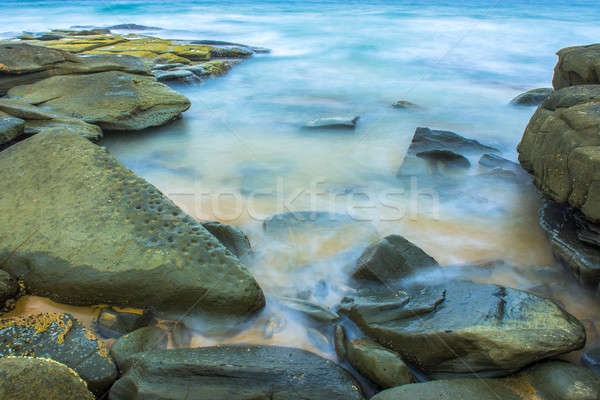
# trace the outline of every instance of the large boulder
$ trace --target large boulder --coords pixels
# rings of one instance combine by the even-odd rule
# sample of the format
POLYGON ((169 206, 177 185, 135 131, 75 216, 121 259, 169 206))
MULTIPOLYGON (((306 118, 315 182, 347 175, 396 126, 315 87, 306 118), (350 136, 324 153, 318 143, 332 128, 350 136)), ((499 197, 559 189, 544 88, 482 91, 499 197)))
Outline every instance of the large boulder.
POLYGON ((87 384, 90 390, 97 395, 103 394, 117 378, 117 372, 116 367, 109 355, 108 350, 92 333, 87 331, 78 321, 68 314, 44 313, 23 318, 16 318, 0 320, 0 357, 13 356, 32 356, 42 358, 48 358, 64 364, 73 369, 87 384))
POLYGON ((400 235, 392 234, 374 243, 367 247, 358 260, 352 275, 354 279, 375 281, 383 283, 390 283, 407 276, 415 272, 424 268, 438 266, 436 260, 431 257, 418 247, 400 235))
POLYGON ((0 397, 4 400, 91 400, 95 398, 88 390, 85 383, 73 370, 62 364, 51 360, 27 357, 13 357, 9 358, 0 358, 0 397))
POLYGON ((126 363, 123 377, 114 384, 110 392, 110 399, 115 400, 131 400, 144 398, 180 400, 212 400, 217 399, 240 400, 267 400, 271 399, 286 400, 306 399, 317 400, 347 400, 363 398, 359 387, 349 373, 332 362, 304 350, 275 346, 227 345, 223 346, 176 350, 158 350, 139 353, 129 358, 126 363))
POLYGON ((557 52, 559 59, 557 64, 554 69, 553 86, 557 90, 565 87, 577 85, 600 84, 600 44, 593 44, 585 46, 576 46, 564 48, 557 52))
POLYGON ((92 74, 55 76, 30 85, 13 87, 7 93, 10 98, 16 98, 32 104, 43 104, 44 108, 99 125, 102 129, 113 130, 138 130, 166 123, 176 118, 190 107, 190 102, 186 97, 158 82, 155 78, 116 71, 111 71, 92 74))
POLYGON ((518 148, 520 162, 524 169, 533 174, 535 184, 541 192, 552 200, 559 203, 567 203, 581 210, 590 221, 600 222, 600 85, 588 85, 564 88, 553 93, 539 107, 528 124, 518 148))
POLYGON ((466 400, 570 400, 598 400, 600 396, 600 377, 595 376, 592 372, 583 367, 559 361, 552 361, 537 364, 524 370, 515 376, 499 379, 464 379, 433 381, 422 383, 407 385, 383 391, 372 398, 372 400, 466 400))
POLYGON ((403 360, 417 368, 430 378, 484 377, 501 376, 514 372, 535 361, 581 348, 585 342, 585 331, 581 323, 550 300, 520 291, 489 284, 481 284, 465 281, 451 280, 443 284, 432 286, 413 285, 394 291, 387 287, 364 291, 358 295, 344 299, 338 311, 347 315, 371 338, 388 348, 400 354, 403 360))
POLYGON ((206 316, 245 316, 263 307, 265 300, 261 289, 245 267, 199 223, 184 213, 153 186, 122 165, 106 151, 72 132, 50 129, 16 144, 0 153, 0 170, 3 176, 0 180, 0 206, 12 212, 0 214, 0 225, 5 233, 0 248, 3 269, 24 280, 28 292, 65 303, 81 305, 105 304, 143 308, 150 307, 165 311, 198 313, 204 311, 206 316))

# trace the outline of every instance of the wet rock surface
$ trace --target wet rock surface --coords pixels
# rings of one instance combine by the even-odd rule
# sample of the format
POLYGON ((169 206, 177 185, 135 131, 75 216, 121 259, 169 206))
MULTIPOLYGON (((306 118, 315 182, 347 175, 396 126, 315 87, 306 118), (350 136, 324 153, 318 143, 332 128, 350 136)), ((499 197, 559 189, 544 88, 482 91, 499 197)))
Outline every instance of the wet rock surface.
POLYGON ((320 118, 307 122, 304 126, 304 128, 309 129, 355 129, 357 121, 360 119, 357 115, 353 117, 332 117, 320 118))
POLYGON ((234 226, 220 223, 218 222, 205 222, 201 225, 214 236, 230 251, 236 256, 241 259, 244 259, 248 257, 252 254, 252 250, 250 242, 248 238, 241 230, 234 226))
POLYGON ((98 395, 103 394, 117 378, 117 372, 116 367, 108 353, 108 349, 91 333, 84 329, 82 325, 69 314, 44 313, 24 318, 16 318, 0 320, 0 356, 28 356, 51 359, 72 368, 87 383, 89 390, 98 395))
POLYGON ((415 132, 410 146, 408 152, 412 154, 435 150, 443 150, 453 151, 460 154, 482 153, 497 152, 497 149, 483 144, 475 140, 466 138, 453 132, 440 130, 434 130, 424 127, 418 127, 415 132))
POLYGON ((583 367, 559 361, 551 361, 537 364, 527 368, 515 376, 498 379, 463 379, 434 381, 403 386, 383 391, 372 398, 374 400, 453 400, 457 399, 474 400, 528 400, 532 399, 549 400, 597 400, 600 392, 600 378, 596 376, 590 371, 583 367))
POLYGON ((0 111, 0 146, 5 145, 15 140, 23 135, 25 126, 25 121, 19 118, 16 118, 10 115, 0 111))
POLYGON ((391 289, 387 287, 364 290, 359 294, 343 300, 338 312, 348 315, 370 338, 401 355, 402 359, 421 371, 430 378, 489 377, 508 375, 535 361, 581 348, 585 342, 585 331, 581 323, 550 300, 520 291, 499 286, 456 280, 450 280, 443 284, 427 286, 416 284, 407 287, 391 289))
POLYGON ((119 369, 123 371, 127 359, 134 355, 145 351, 166 349, 168 342, 168 333, 157 327, 144 327, 122 336, 113 343, 110 350, 110 354, 119 369))
POLYGON ((73 370, 62 364, 51 360, 27 357, 13 357, 11 358, 0 358, 0 398, 7 400, 19 400, 23 399, 34 400, 91 400, 95 398, 88 390, 85 383, 73 370))
POLYGON ((142 312, 138 313, 117 311, 111 308, 103 308, 100 312, 96 320, 96 325, 98 332, 102 337, 109 338, 116 338, 140 328, 150 325, 156 322, 151 312, 142 312))
POLYGON ((123 166, 104 150, 72 132, 56 130, 47 130, 0 152, 0 169, 5 176, 2 182, 0 205, 13 211, 0 215, 0 226, 6 227, 0 251, 4 270, 23 280, 29 293, 51 298, 56 301, 79 305, 105 304, 130 307, 152 307, 163 311, 200 313, 213 316, 246 316, 263 307, 265 300, 261 289, 245 267, 200 224, 184 213, 154 187, 123 166))
POLYGON ((540 88, 536 89, 532 89, 520 94, 511 100, 510 104, 517 106, 536 106, 540 104, 553 92, 553 88, 540 88))
POLYGON ((298 398, 335 400, 363 399, 360 389, 349 373, 332 362, 304 350, 273 346, 257 346, 229 345, 224 346, 189 349, 150 351, 136 354, 126 361, 125 374, 113 386, 110 393, 111 399, 118 400, 141 399, 141 398, 202 400, 225 399, 237 400, 300 399, 298 398))

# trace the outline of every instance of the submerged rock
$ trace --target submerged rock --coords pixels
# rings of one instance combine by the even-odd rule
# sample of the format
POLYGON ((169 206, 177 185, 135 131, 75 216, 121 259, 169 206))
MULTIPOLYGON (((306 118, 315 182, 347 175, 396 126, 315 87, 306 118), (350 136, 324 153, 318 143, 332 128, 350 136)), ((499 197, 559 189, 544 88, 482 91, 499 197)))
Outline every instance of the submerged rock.
POLYGON ((499 379, 462 379, 434 381, 407 385, 383 391, 376 395, 372 400, 476 400, 559 400, 598 400, 600 392, 600 378, 583 367, 559 361, 551 361, 537 364, 524 370, 515 376, 499 379))
POLYGON ((352 274, 353 278, 360 280, 366 280, 384 283, 389 283, 405 277, 412 274, 417 271, 429 267, 438 266, 436 260, 431 257, 420 249, 420 248, 401 236, 393 234, 386 237, 368 246, 361 255, 352 274))
POLYGON ((416 156, 427 161, 431 168, 436 172, 441 169, 446 171, 461 170, 469 169, 471 165, 468 159, 461 155, 448 150, 431 150, 417 153, 416 156))
POLYGON ((350 340, 346 345, 346 350, 347 358, 351 365, 362 374, 382 388, 389 388, 399 386, 413 382, 415 379, 407 366, 402 360, 398 354, 384 347, 369 339, 368 338, 350 340))
POLYGON ((218 222, 205 222, 201 225, 214 236, 230 251, 240 259, 244 259, 252 254, 252 250, 250 242, 248 238, 241 230, 234 226, 220 223, 218 222))
POLYGON ((113 25, 106 28, 106 29, 113 30, 162 30, 162 28, 149 26, 140 25, 133 23, 127 23, 123 24, 113 25))
POLYGON ((117 378, 116 366, 108 355, 108 351, 94 335, 84 329, 80 323, 68 314, 45 313, 23 318, 16 318, 0 320, 0 356, 32 356, 42 358, 48 358, 64 364, 74 370, 82 379, 86 381, 90 391, 97 395, 103 394, 117 378))
POLYGON ((511 100, 510 104, 517 106, 536 106, 540 104, 553 92, 553 88, 540 88, 536 89, 532 89, 520 94, 511 100))
POLYGON ((585 342, 585 331, 581 323, 550 300, 516 290, 493 285, 451 280, 444 284, 426 287, 414 285, 395 292, 386 287, 376 291, 369 291, 344 300, 338 312, 346 314, 371 338, 401 355, 402 359, 432 378, 485 377, 501 376, 514 372, 535 361, 581 348, 585 342))
POLYGON ((102 129, 113 130, 139 130, 154 126, 158 126, 177 118, 190 107, 190 102, 186 97, 159 83, 152 77, 135 75, 114 71, 85 75, 55 76, 30 85, 14 87, 8 91, 8 96, 33 104, 44 103, 44 108, 99 125, 102 129))
POLYGON ((600 222, 600 128, 600 85, 571 86, 556 91, 545 100, 532 117, 518 146, 519 160, 524 169, 533 174, 535 186, 546 196, 557 203, 567 203, 581 210, 590 221, 600 222))
POLYGON ((176 350, 161 350, 138 353, 127 360, 124 376, 114 384, 110 392, 110 398, 114 400, 129 400, 146 398, 161 399, 212 400, 216 399, 241 400, 267 400, 271 399, 292 400, 303 398, 314 400, 347 400, 363 398, 360 389, 350 374, 332 362, 304 350, 274 346, 236 345, 176 350))
POLYGON ((0 245, 0 256, 4 261, 1 268, 24 280, 28 292, 64 303, 80 305, 105 304, 138 308, 152 307, 162 311, 183 311, 228 319, 234 316, 246 316, 263 307, 265 302, 261 289, 245 267, 200 224, 185 214, 153 186, 126 168, 103 149, 71 132, 48 130, 0 152, 0 171, 4 174, 0 182, 0 206, 12 212, 0 214, 0 225, 6 233, 0 245))
POLYGON ((557 64, 554 69, 553 86, 557 90, 565 87, 577 85, 600 84, 600 44, 591 44, 593 45, 568 47, 562 49, 557 52, 559 59, 557 64))
POLYGON ((337 321, 341 318, 338 314, 323 306, 306 300, 283 297, 277 297, 276 301, 280 304, 291 310, 299 313, 309 318, 319 322, 332 323, 337 321))
POLYGON ((274 215, 263 222, 263 228, 267 233, 280 234, 287 234, 289 230, 302 229, 321 229, 329 227, 337 227, 356 222, 352 217, 346 214, 340 214, 323 211, 292 211, 274 215))
POLYGON ((580 282, 587 285, 596 286, 600 283, 600 248, 585 242, 580 239, 579 235, 580 230, 577 225, 575 216, 579 211, 566 206, 546 201, 539 211, 540 219, 540 225, 545 232, 550 242, 553 253, 558 260, 577 276, 580 282))
POLYGON ((303 128, 314 129, 355 129, 359 116, 353 117, 335 117, 321 118, 313 120, 305 124, 303 128))
POLYGON ((584 352, 581 358, 581 363, 595 373, 595 374, 600 376, 600 347, 592 347, 584 352))
POLYGON ((418 127, 415 132, 410 146, 408 150, 409 154, 415 154, 434 150, 451 151, 460 154, 467 154, 480 153, 497 152, 498 150, 492 147, 484 145, 475 140, 466 138, 453 132, 438 130, 433 130, 429 128, 418 127))
POLYGON ((13 357, 9 358, 0 358, 0 397, 4 400, 91 400, 95 398, 88 390, 85 383, 73 370, 62 364, 51 360, 27 357, 13 357))
POLYGON ((119 369, 122 370, 125 366, 127 359, 134 355, 145 351, 166 349, 168 342, 168 333, 157 327, 144 327, 122 336, 114 342, 111 348, 110 353, 119 369))
POLYGON ((486 153, 481 156, 478 162, 480 166, 490 169, 494 169, 499 168, 510 171, 515 171, 519 169, 519 165, 516 163, 494 154, 488 154, 486 153))
POLYGON ((98 315, 96 322, 99 334, 104 337, 109 338, 119 337, 125 334, 149 325, 155 321, 154 318, 150 312, 137 313, 129 312, 120 312, 110 308, 103 308, 98 315))
POLYGON ((418 105, 408 101, 403 100, 399 100, 392 105, 393 108, 400 109, 419 110, 423 108, 419 106, 418 105))

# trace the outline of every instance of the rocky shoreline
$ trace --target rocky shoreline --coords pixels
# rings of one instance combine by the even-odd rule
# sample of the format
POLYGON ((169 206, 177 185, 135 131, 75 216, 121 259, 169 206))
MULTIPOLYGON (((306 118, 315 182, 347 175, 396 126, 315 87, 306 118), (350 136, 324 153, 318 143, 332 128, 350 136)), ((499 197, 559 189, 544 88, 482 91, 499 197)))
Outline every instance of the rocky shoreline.
MULTIPOLYGON (((224 73, 240 59, 265 50, 237 44, 211 41, 185 42, 138 35, 119 35, 97 28, 30 34, 0 44, 0 183, 2 240, 0 244, 0 300, 7 311, 21 294, 42 296, 69 305, 103 306, 92 330, 67 313, 49 313, 0 319, 0 398, 7 399, 247 399, 493 399, 594 400, 600 397, 600 378, 588 368, 553 359, 584 347, 587 327, 553 300, 512 288, 451 278, 439 283, 418 278, 424 271, 444 269, 435 259, 401 235, 390 235, 369 245, 348 272, 348 295, 333 309, 302 298, 280 297, 269 301, 299 316, 319 343, 335 347, 338 363, 307 351, 286 346, 245 344, 191 348, 192 327, 185 325, 188 316, 202 322, 205 335, 229 335, 257 316, 267 303, 263 291, 244 263, 254 252, 248 238, 237 228, 215 222, 199 222, 187 215, 150 183, 130 171, 98 144, 104 131, 136 131, 172 122, 190 107, 189 99, 159 81, 196 81, 224 73)), ((541 103, 524 133, 518 159, 548 202, 540 211, 541 225, 547 231, 554 253, 586 286, 600 284, 600 188, 594 167, 600 159, 600 53, 598 45, 560 50, 553 90, 534 91, 513 102, 521 106, 541 103)), ((492 175, 520 184, 526 175, 519 166, 499 156, 496 148, 448 131, 417 128, 397 179, 420 173, 434 187, 468 179, 477 182, 492 175), (474 157, 485 172, 467 175, 474 157)), ((265 233, 284 234, 300 213, 279 214, 264 222, 265 233)), ((314 120, 306 127, 354 129, 358 118, 314 120)), ((345 224, 345 217, 318 213, 316 224, 345 224)), ((279 327, 277 321, 265 319, 265 338, 279 327)), ((393 107, 408 110, 418 106, 400 101, 393 107)), ((593 352, 587 352, 587 364, 594 363, 593 352)))

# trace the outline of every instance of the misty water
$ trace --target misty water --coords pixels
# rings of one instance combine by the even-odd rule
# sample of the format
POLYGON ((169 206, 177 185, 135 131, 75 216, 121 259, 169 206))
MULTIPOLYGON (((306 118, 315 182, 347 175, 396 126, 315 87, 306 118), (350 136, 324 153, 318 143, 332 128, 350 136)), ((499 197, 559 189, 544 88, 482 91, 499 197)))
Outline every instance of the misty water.
POLYGON ((202 221, 215 220, 239 226, 249 237, 256 255, 246 263, 270 299, 267 309, 244 331, 230 338, 195 336, 193 345, 229 342, 275 343, 303 347, 333 357, 333 349, 297 318, 276 306, 275 296, 299 296, 332 307, 348 292, 348 272, 366 245, 391 233, 402 234, 447 267, 417 277, 428 282, 457 276, 527 290, 556 299, 586 324, 590 345, 598 335, 592 323, 600 324, 600 309, 593 294, 582 288, 554 261, 547 241, 538 225, 537 210, 542 201, 529 180, 487 176, 474 157, 468 174, 431 186, 429 179, 418 174, 410 180, 396 177, 416 127, 450 130, 499 149, 502 156, 517 162, 516 147, 535 108, 510 106, 509 101, 524 90, 550 86, 558 48, 598 42, 600 9, 595 1, 489 1, 453 2, 445 1, 208 2, 94 1, 73 2, 39 1, 2 2, 2 39, 26 32, 82 25, 105 26, 128 22, 164 28, 141 33, 183 40, 214 39, 265 47, 273 51, 242 61, 225 76, 196 83, 171 85, 190 99, 193 105, 182 119, 160 128, 134 133, 108 133, 102 143, 119 160, 158 188, 187 212, 202 221), (273 214, 302 210, 326 211, 351 217, 352 222, 303 223, 283 231, 267 232, 262 223, 273 214), (331 116, 361 116, 354 131, 308 131, 301 126, 312 119, 331 116), (420 105, 420 110, 400 110, 390 106, 400 99, 420 105), (265 324, 274 326, 272 334, 265 336, 265 324), (497 259, 505 263, 486 264, 497 259))

